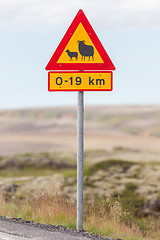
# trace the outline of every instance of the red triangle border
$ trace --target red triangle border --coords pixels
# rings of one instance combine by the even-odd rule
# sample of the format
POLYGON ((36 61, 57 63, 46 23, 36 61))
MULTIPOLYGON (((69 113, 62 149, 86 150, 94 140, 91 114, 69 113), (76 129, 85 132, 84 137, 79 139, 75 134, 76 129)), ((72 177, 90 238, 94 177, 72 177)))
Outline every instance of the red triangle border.
POLYGON ((57 48, 50 60, 45 69, 48 71, 53 70, 115 70, 115 67, 112 62, 104 48, 96 34, 88 20, 83 11, 80 9, 71 24, 68 29, 57 48), (80 22, 82 24, 101 57, 102 58, 104 63, 57 63, 58 60, 72 36, 77 28, 80 22))

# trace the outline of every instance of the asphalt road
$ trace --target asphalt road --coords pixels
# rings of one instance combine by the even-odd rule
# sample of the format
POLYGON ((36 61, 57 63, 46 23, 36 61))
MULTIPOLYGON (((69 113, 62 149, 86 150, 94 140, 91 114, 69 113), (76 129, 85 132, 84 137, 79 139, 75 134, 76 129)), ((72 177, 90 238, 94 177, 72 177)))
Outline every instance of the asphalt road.
POLYGON ((64 228, 60 226, 56 226, 52 225, 35 223, 35 222, 26 221, 21 219, 13 218, 0 217, 0 240, 92 240, 104 239, 107 240, 115 240, 111 238, 103 238, 96 235, 89 234, 88 232, 82 231, 73 230, 68 228, 64 228))
POLYGON ((38 227, 30 226, 25 224, 21 224, 14 222, 12 222, 0 221, 0 240, 43 240, 88 240, 88 238, 81 236, 73 236, 69 233, 65 232, 66 233, 56 231, 52 232, 38 227))
POLYGON ((30 240, 30 238, 26 238, 17 236, 10 234, 0 232, 0 240, 30 240))
POLYGON ((32 235, 32 238, 30 235, 30 237, 14 235, 11 233, 7 234, 9 233, 4 233, 0 232, 0 240, 33 240, 52 239, 60 240, 65 239, 63 240, 74 239, 81 240, 81 239, 85 240, 89 239, 85 237, 78 237, 72 236, 72 237, 67 235, 63 233, 55 233, 49 234, 46 232, 45 231, 45 236, 41 233, 40 232, 39 236, 35 237, 32 235))

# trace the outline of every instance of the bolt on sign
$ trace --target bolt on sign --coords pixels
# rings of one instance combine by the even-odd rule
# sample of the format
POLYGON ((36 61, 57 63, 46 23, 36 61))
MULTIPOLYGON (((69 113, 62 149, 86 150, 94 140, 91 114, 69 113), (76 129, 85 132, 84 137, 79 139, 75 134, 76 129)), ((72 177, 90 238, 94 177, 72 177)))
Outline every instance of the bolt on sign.
POLYGON ((46 67, 46 70, 50 72, 48 72, 48 90, 51 91, 112 91, 112 71, 116 69, 97 36, 91 25, 82 10, 79 11, 71 24, 57 48, 46 67))

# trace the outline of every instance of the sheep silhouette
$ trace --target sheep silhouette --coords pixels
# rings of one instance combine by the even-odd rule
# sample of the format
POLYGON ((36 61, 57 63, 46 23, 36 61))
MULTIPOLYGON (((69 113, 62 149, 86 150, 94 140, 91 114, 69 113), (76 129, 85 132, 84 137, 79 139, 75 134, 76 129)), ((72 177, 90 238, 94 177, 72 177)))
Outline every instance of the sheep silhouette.
POLYGON ((68 50, 66 50, 67 53, 70 58, 71 61, 73 57, 75 57, 77 61, 78 57, 78 53, 76 52, 71 52, 68 50))
POLYGON ((94 54, 94 50, 93 46, 89 45, 86 45, 84 40, 82 41, 77 41, 78 43, 78 47, 79 51, 82 56, 82 59, 80 60, 83 60, 83 57, 85 62, 85 57, 89 57, 88 61, 89 60, 90 60, 91 55, 92 56, 92 60, 94 60, 94 56, 93 58, 94 54))

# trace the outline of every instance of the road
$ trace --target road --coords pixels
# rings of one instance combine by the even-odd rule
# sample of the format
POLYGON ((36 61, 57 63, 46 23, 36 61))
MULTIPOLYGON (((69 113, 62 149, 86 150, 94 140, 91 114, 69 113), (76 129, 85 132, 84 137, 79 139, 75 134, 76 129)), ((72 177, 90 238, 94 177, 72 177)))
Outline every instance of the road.
POLYGON ((63 240, 73 239, 80 240, 84 239, 82 240, 86 240, 89 238, 83 237, 78 237, 72 236, 72 237, 67 235, 63 233, 55 233, 49 234, 45 232, 45 236, 40 234, 38 238, 38 236, 36 237, 30 236, 30 237, 14 235, 10 233, 6 233, 0 232, 0 240, 40 240, 45 239, 60 240, 64 239, 63 240))
POLYGON ((55 231, 54 232, 46 230, 36 226, 31 226, 24 224, 20 224, 16 222, 14 222, 0 221, 0 240, 42 240, 76 240, 88 240, 88 238, 81 236, 83 237, 77 236, 73 236, 69 233, 65 232, 66 233, 55 231))
MULTIPOLYGON (((45 224, 41 224, 14 218, 13 219, 4 217, 0 217, 0 240, 89 240, 94 239, 92 240, 104 239, 104 238, 93 235, 90 234, 84 231, 70 230, 72 229, 67 228, 67 229, 60 226, 56 226, 45 224)), ((110 238, 109 238, 105 238, 107 240, 114 240, 110 238)))
POLYGON ((0 240, 29 240, 30 238, 21 237, 10 234, 0 232, 0 240))

